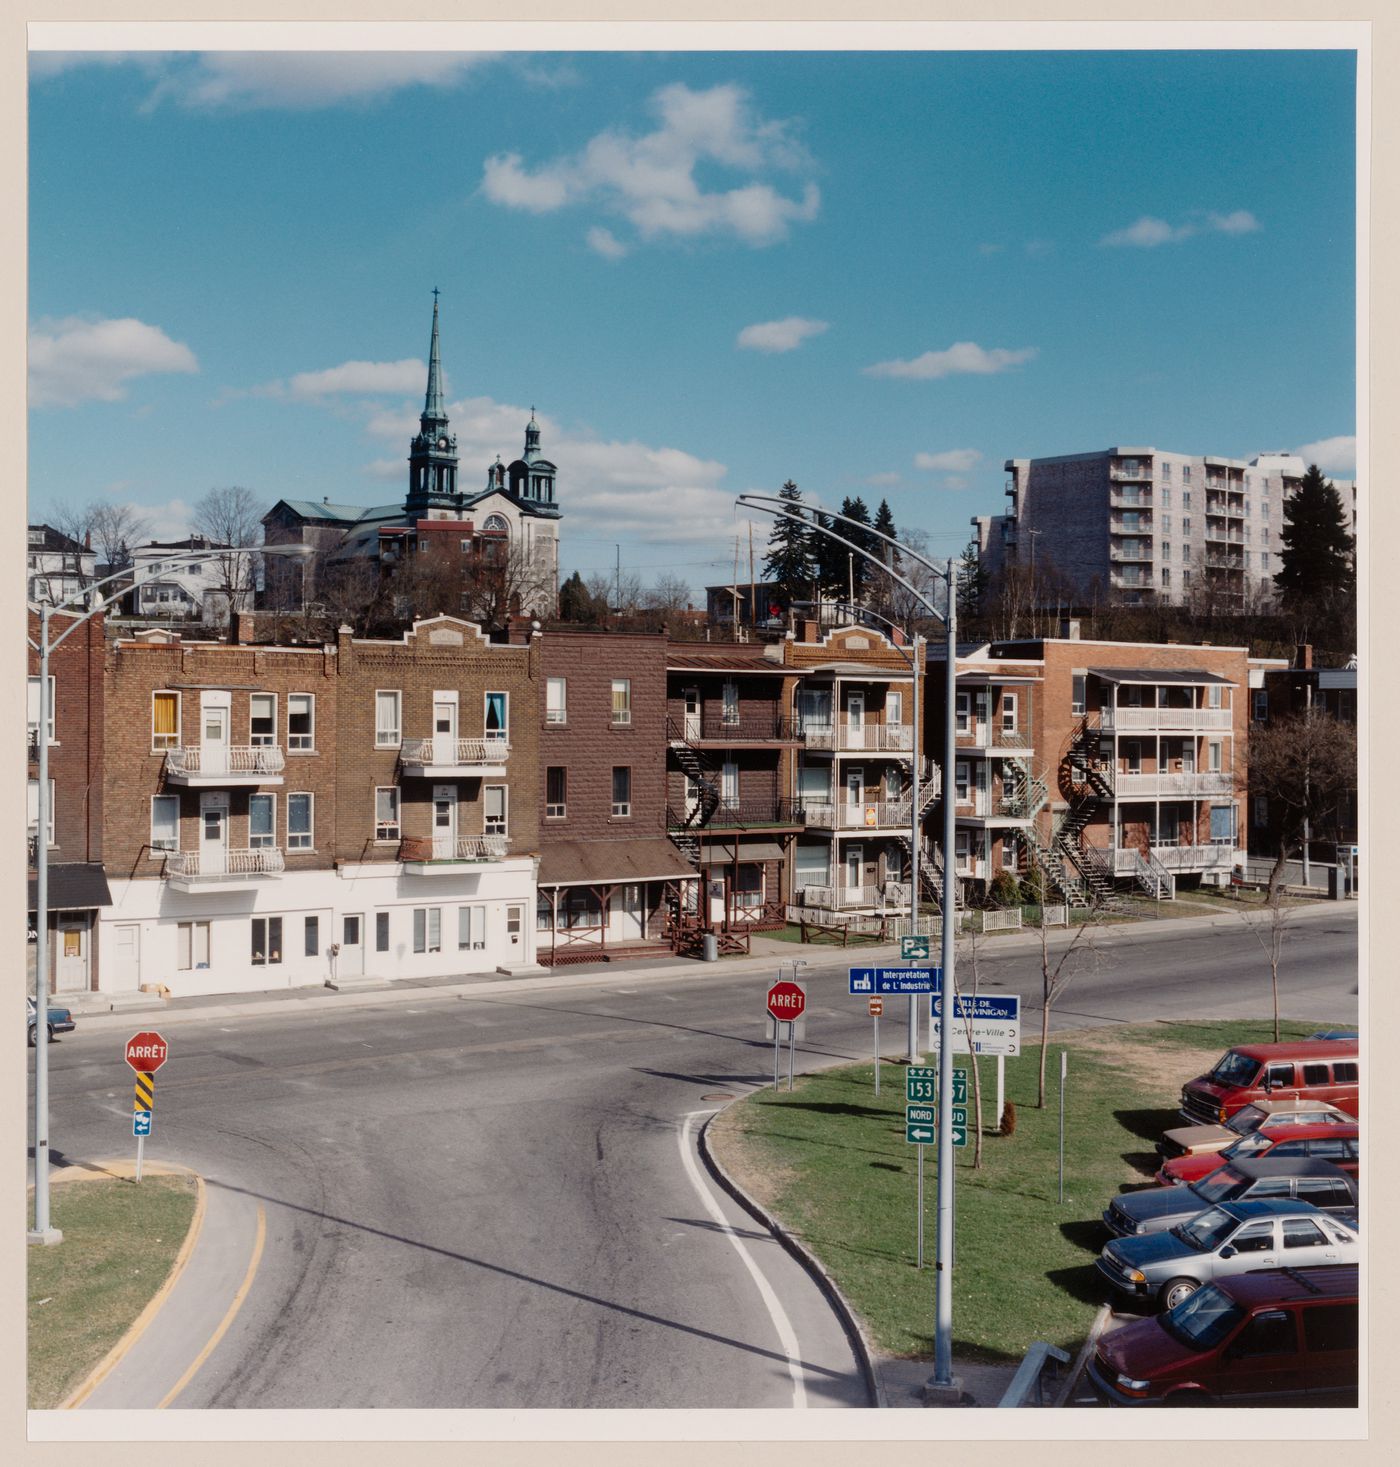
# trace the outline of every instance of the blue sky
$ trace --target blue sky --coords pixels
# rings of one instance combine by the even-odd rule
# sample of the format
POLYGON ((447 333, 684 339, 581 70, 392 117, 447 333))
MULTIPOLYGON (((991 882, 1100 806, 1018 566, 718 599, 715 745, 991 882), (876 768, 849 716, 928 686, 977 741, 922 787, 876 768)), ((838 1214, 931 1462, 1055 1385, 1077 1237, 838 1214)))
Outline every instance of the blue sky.
POLYGON ((208 489, 241 483, 260 495, 380 503, 400 498, 423 389, 433 286, 441 287, 443 361, 464 486, 518 454, 532 404, 559 472, 564 570, 623 567, 681 575, 697 589, 733 568, 736 493, 775 491, 787 477, 828 505, 857 492, 950 555, 967 542, 971 515, 1001 510, 1004 459, 1133 444, 1236 456, 1306 447, 1329 471, 1350 478, 1354 448, 1355 55, 1345 52, 1209 53, 246 54, 34 55, 30 66, 30 516, 59 501, 130 500, 173 534, 208 489))

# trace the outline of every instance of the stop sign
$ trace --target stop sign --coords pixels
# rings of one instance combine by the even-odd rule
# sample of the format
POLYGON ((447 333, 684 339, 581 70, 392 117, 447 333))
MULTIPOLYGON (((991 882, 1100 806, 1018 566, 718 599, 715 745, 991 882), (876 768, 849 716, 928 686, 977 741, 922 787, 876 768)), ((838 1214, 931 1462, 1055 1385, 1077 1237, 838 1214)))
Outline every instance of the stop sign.
POLYGON ((787 980, 781 980, 774 983, 767 992, 767 1009, 777 1021, 793 1021, 800 1017, 805 1008, 806 997, 805 992, 798 984, 787 980))
POLYGON ((169 1046, 159 1033, 152 1031, 142 1031, 128 1040, 125 1050, 125 1061, 137 1072, 154 1072, 167 1060, 169 1046))

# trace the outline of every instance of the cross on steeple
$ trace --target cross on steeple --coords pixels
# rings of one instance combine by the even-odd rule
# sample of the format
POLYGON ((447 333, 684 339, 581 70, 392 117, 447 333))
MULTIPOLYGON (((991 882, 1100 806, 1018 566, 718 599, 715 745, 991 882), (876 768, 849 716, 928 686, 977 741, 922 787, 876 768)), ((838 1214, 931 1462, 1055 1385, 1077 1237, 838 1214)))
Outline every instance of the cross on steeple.
POLYGON ((435 307, 437 302, 440 292, 438 288, 434 287, 432 291, 435 301, 435 307))

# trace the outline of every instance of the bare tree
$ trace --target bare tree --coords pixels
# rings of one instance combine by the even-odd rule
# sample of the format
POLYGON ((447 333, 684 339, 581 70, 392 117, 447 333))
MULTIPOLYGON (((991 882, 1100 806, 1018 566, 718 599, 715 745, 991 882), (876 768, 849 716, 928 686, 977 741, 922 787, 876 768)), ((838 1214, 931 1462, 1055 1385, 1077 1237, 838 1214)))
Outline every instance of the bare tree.
POLYGON ((132 566, 134 550, 151 535, 151 521, 129 503, 121 504, 101 504, 93 507, 91 518, 92 543, 99 563, 107 566, 110 574, 132 566))
MULTIPOLYGON (((75 505, 69 501, 55 501, 47 521, 51 528, 83 548, 90 548, 97 505, 93 504, 75 505)), ((65 569, 51 574, 60 574, 63 582, 75 581, 80 589, 85 589, 91 579, 84 573, 81 555, 72 554, 63 553, 60 563, 65 569)))
POLYGON ((1280 1041, 1280 1018, 1278 981, 1280 962, 1286 931, 1293 910, 1283 905, 1281 886, 1270 885, 1262 906, 1262 917, 1249 907, 1241 907, 1240 914, 1249 930, 1259 944, 1268 962, 1270 974, 1274 1041, 1280 1041))
POLYGON ((690 585, 682 578, 671 573, 662 572, 652 586, 642 593, 641 603, 645 609, 655 611, 674 611, 691 609, 694 601, 694 594, 690 585))
POLYGON ((1037 1108, 1045 1108, 1046 1062, 1050 1019, 1053 1006, 1068 988, 1075 977, 1087 967, 1096 966, 1099 955, 1093 943, 1093 921, 1088 919, 1077 928, 1071 941, 1052 965, 1043 907, 1040 929, 1040 944, 1042 987, 1042 1014, 1038 1078, 1037 1108))
POLYGON ((462 613, 488 630, 499 630, 507 626, 510 616, 524 614, 553 615, 554 607, 553 563, 546 555, 512 551, 498 558, 479 561, 472 565, 459 596, 459 607, 462 613))
POLYGON ((262 507, 253 492, 239 485, 213 489, 196 503, 191 523, 195 533, 209 541, 210 548, 228 551, 210 564, 220 591, 227 600, 230 613, 250 605, 254 586, 254 555, 249 551, 261 542, 262 507))
POLYGON ((638 608, 643 596, 643 588, 640 575, 635 571, 623 570, 620 574, 596 571, 588 576, 585 583, 590 593, 596 598, 600 598, 614 613, 633 612, 638 608))

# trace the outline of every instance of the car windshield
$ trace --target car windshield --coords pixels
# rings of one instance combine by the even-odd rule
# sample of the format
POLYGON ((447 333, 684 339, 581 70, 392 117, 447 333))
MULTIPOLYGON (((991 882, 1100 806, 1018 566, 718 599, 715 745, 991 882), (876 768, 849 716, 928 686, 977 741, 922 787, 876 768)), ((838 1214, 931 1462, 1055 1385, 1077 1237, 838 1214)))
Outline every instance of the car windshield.
POLYGON ((1230 1167, 1226 1166, 1213 1173, 1207 1178, 1193 1185, 1193 1189, 1204 1202, 1211 1203, 1230 1200, 1248 1186, 1248 1180, 1230 1167))
POLYGON ((1189 1221, 1173 1229, 1172 1234, 1199 1251, 1211 1251, 1224 1241, 1237 1225, 1237 1220, 1221 1209, 1209 1209, 1189 1221))
POLYGON ((1200 1349, 1212 1348, 1230 1333, 1244 1314, 1244 1309, 1215 1284, 1208 1284, 1195 1292, 1180 1304, 1160 1317, 1161 1326, 1179 1342, 1200 1349))
POLYGON ((1217 1064, 1210 1074, 1210 1080, 1223 1085, 1245 1085, 1253 1079, 1259 1068, 1259 1061, 1230 1050, 1217 1064))
POLYGON ((1243 1136, 1221 1153, 1222 1157, 1233 1159, 1268 1149, 1273 1144, 1270 1138, 1262 1132, 1257 1131, 1243 1136))
POLYGON ((1227 1128, 1241 1135, 1255 1131, 1263 1122, 1268 1114, 1257 1106, 1247 1105, 1236 1113, 1226 1124, 1227 1128))

